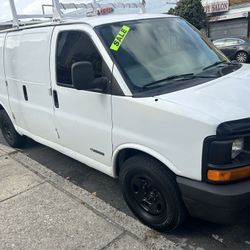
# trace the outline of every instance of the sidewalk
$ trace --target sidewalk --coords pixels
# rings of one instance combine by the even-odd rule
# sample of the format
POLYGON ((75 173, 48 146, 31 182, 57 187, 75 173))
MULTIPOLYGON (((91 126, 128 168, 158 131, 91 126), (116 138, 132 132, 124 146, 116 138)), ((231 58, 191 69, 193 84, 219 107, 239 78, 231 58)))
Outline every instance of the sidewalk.
POLYGON ((181 249, 160 234, 150 229, 134 219, 117 210, 90 193, 56 174, 28 157, 22 153, 0 144, 0 249, 37 249, 77 249, 126 249, 130 250, 135 249, 181 249))

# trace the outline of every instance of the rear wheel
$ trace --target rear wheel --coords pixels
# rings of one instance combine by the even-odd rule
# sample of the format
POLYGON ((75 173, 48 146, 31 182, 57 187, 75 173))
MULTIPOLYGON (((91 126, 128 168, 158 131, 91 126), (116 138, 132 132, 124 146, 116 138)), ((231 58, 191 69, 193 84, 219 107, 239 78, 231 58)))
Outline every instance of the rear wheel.
POLYGON ((242 51, 241 51, 237 53, 236 56, 236 60, 241 63, 247 63, 248 61, 248 54, 246 52, 242 51))
POLYGON ((8 115, 5 111, 1 111, 0 122, 2 133, 6 141, 10 146, 15 148, 19 148, 23 147, 26 142, 26 137, 19 135, 16 131, 8 115))
POLYGON ((145 224, 159 231, 168 232, 173 230, 181 224, 186 216, 186 211, 183 204, 174 176, 157 161, 149 157, 142 155, 138 155, 127 160, 122 166, 120 174, 120 182, 123 195, 128 205, 134 214, 145 224))

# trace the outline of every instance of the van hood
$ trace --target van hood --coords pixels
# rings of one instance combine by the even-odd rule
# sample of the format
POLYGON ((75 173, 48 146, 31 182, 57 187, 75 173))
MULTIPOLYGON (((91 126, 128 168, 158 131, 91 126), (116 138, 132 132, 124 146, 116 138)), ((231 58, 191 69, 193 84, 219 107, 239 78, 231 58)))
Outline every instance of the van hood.
POLYGON ((171 93, 166 94, 158 96, 157 98, 163 101, 171 102, 176 104, 199 112, 209 116, 219 122, 223 122, 233 120, 241 119, 250 117, 250 65, 244 64, 241 68, 236 71, 225 76, 219 78, 200 85, 171 93))

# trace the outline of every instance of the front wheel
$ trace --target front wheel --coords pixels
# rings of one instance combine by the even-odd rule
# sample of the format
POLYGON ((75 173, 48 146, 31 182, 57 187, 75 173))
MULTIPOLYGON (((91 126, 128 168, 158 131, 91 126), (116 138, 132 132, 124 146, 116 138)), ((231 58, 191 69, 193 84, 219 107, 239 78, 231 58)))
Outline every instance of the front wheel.
POLYGON ((5 111, 1 111, 0 122, 2 132, 3 136, 8 144, 12 147, 16 148, 20 148, 23 147, 26 142, 26 137, 19 135, 16 131, 8 115, 5 111))
POLYGON ((120 184, 124 198, 132 211, 141 221, 143 223, 161 232, 169 232, 177 228, 183 221, 186 216, 186 211, 179 192, 174 176, 157 161, 149 157, 143 155, 139 155, 129 158, 123 165, 120 174, 120 184))

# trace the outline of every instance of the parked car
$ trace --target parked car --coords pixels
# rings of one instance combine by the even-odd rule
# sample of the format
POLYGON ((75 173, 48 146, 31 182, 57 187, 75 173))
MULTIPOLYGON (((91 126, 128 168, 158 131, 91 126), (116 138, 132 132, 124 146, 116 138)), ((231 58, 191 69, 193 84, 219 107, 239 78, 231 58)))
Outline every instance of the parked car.
POLYGON ((249 219, 250 211, 250 66, 231 62, 205 38, 183 19, 175 16, 155 14, 100 16, 50 21, 35 25, 23 26, 0 32, 0 93, 1 127, 4 138, 13 147, 22 147, 28 137, 63 153, 119 180, 124 198, 135 215, 144 223, 159 231, 170 231, 178 227, 184 220, 187 214, 215 222, 226 223, 249 219))
POLYGON ((235 60, 241 63, 245 63, 249 62, 250 56, 250 40, 239 38, 225 38, 221 39, 215 40, 213 42, 215 46, 219 48, 229 59, 234 60, 235 60))

